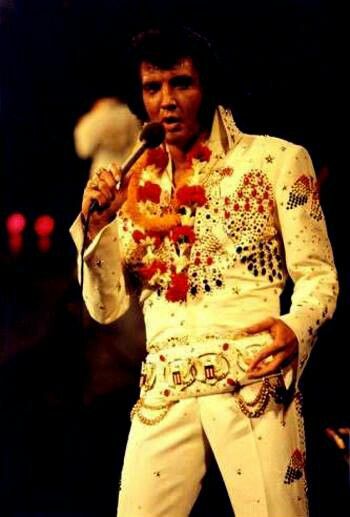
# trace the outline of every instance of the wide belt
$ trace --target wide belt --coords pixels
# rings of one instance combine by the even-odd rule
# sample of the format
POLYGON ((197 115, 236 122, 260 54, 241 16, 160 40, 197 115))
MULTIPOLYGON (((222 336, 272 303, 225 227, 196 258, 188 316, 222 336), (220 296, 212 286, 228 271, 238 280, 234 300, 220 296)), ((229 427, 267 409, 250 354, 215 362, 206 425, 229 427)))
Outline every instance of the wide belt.
POLYGON ((142 399, 157 401, 175 401, 190 397, 196 397, 205 395, 237 391, 247 378, 246 374, 249 364, 249 360, 262 348, 272 343, 272 336, 267 332, 249 335, 230 340, 213 340, 166 348, 156 353, 149 353, 142 364, 140 381, 141 395, 142 399))

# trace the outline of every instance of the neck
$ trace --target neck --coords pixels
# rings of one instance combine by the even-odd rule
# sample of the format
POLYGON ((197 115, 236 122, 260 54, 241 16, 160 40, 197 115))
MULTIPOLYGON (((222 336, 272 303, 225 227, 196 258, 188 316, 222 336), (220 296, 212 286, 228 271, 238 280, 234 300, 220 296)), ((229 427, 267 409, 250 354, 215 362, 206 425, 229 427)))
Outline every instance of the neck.
POLYGON ((203 141, 209 136, 204 132, 202 132, 189 141, 185 146, 168 145, 169 152, 171 156, 173 162, 174 172, 178 172, 188 167, 188 154, 191 150, 198 142, 203 141))

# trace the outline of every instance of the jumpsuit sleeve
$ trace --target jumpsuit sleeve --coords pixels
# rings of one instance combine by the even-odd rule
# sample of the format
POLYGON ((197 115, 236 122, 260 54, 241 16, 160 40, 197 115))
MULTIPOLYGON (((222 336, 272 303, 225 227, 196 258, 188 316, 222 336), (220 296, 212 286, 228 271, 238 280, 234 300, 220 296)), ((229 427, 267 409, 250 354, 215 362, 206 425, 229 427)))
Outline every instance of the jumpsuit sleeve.
MULTIPOLYGON (((130 293, 128 292, 126 280, 121 253, 118 231, 117 219, 114 219, 111 223, 105 226, 95 237, 86 250, 83 257, 84 265, 83 297, 88 311, 92 318, 101 323, 107 324, 113 322, 124 314, 130 306, 130 293)), ((80 215, 70 228, 70 232, 78 251, 78 274, 79 282, 81 283, 80 273, 81 269, 81 249, 83 241, 83 230, 80 215)))
POLYGON ((289 157, 284 163, 276 183, 276 200, 278 217, 284 244, 286 267, 294 285, 289 312, 281 316, 281 320, 293 330, 298 339, 299 349, 297 380, 299 379, 316 338, 317 331, 324 322, 332 317, 335 309, 338 291, 337 275, 334 263, 332 251, 327 232, 324 216, 320 205, 318 185, 313 166, 308 152, 300 146, 292 146, 289 157))

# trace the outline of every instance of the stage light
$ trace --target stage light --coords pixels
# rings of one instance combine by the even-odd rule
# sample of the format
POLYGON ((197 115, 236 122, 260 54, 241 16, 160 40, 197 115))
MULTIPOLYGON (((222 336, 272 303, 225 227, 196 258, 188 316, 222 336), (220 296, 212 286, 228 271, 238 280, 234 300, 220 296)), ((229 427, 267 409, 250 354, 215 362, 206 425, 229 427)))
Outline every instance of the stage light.
POLYGON ((51 236, 54 230, 55 226, 55 221, 53 217, 49 215, 45 214, 37 217, 34 223, 34 230, 38 237, 37 245, 40 251, 44 253, 48 252, 51 247, 52 242, 51 241, 51 236))
POLYGON ((18 254, 22 251, 23 247, 23 237, 22 235, 27 223, 25 216, 18 212, 16 212, 9 215, 6 220, 6 227, 8 234, 8 247, 12 254, 18 254))
POLYGON ((49 215, 42 215, 38 216, 34 223, 34 230, 36 234, 40 237, 49 237, 52 233, 55 227, 55 221, 53 217, 49 215))
POLYGON ((27 223, 26 219, 24 215, 18 212, 14 213, 13 213, 7 217, 6 222, 6 228, 9 235, 17 235, 21 234, 24 230, 25 228, 27 223))

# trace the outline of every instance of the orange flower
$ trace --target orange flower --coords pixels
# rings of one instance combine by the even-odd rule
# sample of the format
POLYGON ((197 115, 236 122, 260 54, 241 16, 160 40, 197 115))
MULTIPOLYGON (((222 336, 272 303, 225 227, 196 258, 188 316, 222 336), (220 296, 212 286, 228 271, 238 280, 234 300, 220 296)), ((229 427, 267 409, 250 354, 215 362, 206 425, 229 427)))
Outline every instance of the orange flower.
POLYGON ((144 169, 147 163, 147 154, 145 159, 144 156, 136 162, 132 169, 131 177, 128 188, 128 196, 125 205, 125 210, 135 224, 147 231, 152 230, 158 232, 164 232, 168 231, 173 227, 180 223, 180 219, 179 214, 171 213, 160 216, 151 216, 141 213, 138 202, 138 193, 139 185, 143 169, 144 169))

